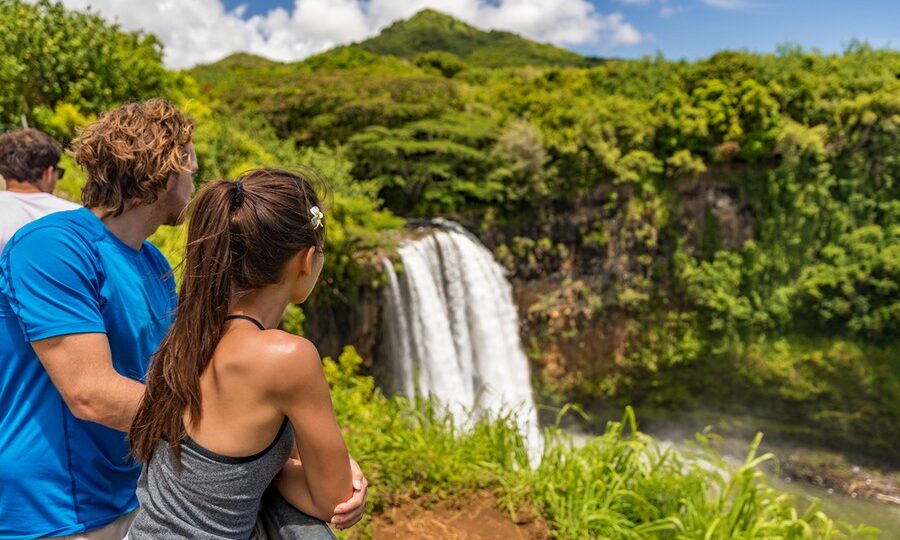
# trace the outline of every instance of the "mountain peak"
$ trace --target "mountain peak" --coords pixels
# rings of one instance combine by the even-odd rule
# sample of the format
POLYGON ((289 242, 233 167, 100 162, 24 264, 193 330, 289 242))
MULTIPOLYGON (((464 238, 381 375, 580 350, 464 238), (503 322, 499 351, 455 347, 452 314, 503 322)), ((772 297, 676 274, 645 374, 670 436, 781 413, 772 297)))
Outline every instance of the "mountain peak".
POLYGON ((432 8, 424 8, 405 20, 397 21, 398 22, 405 22, 425 19, 449 21, 450 22, 461 22, 450 15, 432 8))
POLYGON ((581 66, 596 63, 596 59, 587 58, 568 50, 530 40, 510 32, 493 30, 486 32, 442 12, 432 9, 423 9, 407 19, 394 22, 375 37, 360 43, 360 47, 371 52, 396 56, 410 59, 422 53, 440 51, 456 55, 470 64, 486 67, 495 67, 525 65, 548 65, 581 66))

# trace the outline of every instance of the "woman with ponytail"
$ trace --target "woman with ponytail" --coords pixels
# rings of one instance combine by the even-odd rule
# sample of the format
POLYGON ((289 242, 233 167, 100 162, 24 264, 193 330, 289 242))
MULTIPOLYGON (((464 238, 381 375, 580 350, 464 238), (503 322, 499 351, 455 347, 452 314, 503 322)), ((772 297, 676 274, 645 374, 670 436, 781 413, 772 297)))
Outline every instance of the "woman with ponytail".
POLYGON ((324 224, 316 194, 306 176, 270 168, 247 172, 234 182, 216 181, 204 186, 194 200, 176 319, 152 361, 143 398, 129 433, 134 454, 145 463, 137 489, 141 509, 129 532, 130 540, 181 538, 256 538, 264 532, 256 526, 260 501, 270 482, 295 509, 327 522, 337 505, 352 495, 350 459, 337 424, 318 352, 307 339, 275 329, 287 304, 304 302, 314 288, 324 261, 324 224))

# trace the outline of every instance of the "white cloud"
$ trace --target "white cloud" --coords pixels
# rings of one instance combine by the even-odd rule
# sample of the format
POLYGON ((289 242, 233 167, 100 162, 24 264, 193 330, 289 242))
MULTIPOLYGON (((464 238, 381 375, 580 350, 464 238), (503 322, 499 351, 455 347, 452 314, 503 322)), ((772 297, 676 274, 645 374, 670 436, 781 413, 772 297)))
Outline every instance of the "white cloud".
POLYGON ((605 31, 609 33, 611 43, 615 45, 633 45, 638 43, 642 40, 642 36, 638 30, 630 24, 624 21, 622 14, 618 13, 614 13, 605 17, 605 31))
POLYGON ((747 0, 701 0, 707 5, 718 8, 730 10, 737 10, 756 7, 757 3, 747 0))
MULTIPOLYGON (((109 20, 114 20, 127 30, 144 30, 157 35, 165 45, 165 63, 171 67, 179 68, 217 60, 233 52, 244 51, 283 61, 298 60, 338 45, 369 38, 394 21, 408 17, 425 8, 437 9, 481 28, 492 28, 512 31, 533 39, 561 45, 632 45, 642 41, 643 35, 619 13, 604 14, 597 12, 590 0, 295 0, 291 9, 276 8, 264 14, 243 19, 244 6, 228 11, 219 0, 163 0, 147 2, 134 0, 62 0, 66 7, 80 9, 91 8, 109 20)), ((625 0, 632 3, 644 0, 625 0)))
MULTIPOLYGON (((675 14, 683 10, 683 8, 679 6, 674 6, 669 4, 670 0, 612 0, 615 2, 632 6, 649 6, 657 3, 660 7, 658 13, 661 18, 670 18, 675 14)), ((641 41, 650 41, 649 34, 643 34, 641 41)), ((712 0, 712 2, 716 2, 716 0, 712 0)))

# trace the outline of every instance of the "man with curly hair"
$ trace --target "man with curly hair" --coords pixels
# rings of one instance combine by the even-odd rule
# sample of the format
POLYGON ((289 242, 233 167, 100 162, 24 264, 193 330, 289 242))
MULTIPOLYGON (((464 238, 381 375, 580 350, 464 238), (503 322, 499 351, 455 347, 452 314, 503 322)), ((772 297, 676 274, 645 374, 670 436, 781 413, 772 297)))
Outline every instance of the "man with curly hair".
MULTIPOLYGON (((180 224, 193 189, 197 161, 192 142, 193 122, 164 99, 152 99, 111 110, 83 130, 73 142, 72 154, 89 176, 81 194, 86 208, 52 214, 25 225, 12 237, 0 260, 0 349, 0 539, 26 539, 50 537, 122 540, 137 510, 135 491, 141 466, 130 459, 126 435, 145 389, 142 383, 150 359, 171 324, 176 302, 175 284, 168 261, 147 239, 159 226, 180 224)), ((361 516, 365 495, 365 483, 356 466, 354 479, 362 485, 333 522, 352 525, 361 516)))
POLYGON ((28 128, 15 130, 0 135, 0 173, 6 184, 6 191, 0 191, 0 253, 15 232, 27 223, 54 212, 77 209, 79 205, 53 195, 59 180, 66 171, 58 166, 62 150, 60 144, 47 134, 36 129, 28 128))
POLYGON ((33 538, 77 535, 89 538, 123 538, 137 505, 134 492, 140 469, 128 456, 127 431, 144 389, 141 383, 150 358, 169 327, 175 303, 175 285, 168 262, 146 238, 161 225, 179 223, 192 192, 196 159, 191 140, 193 123, 164 99, 129 104, 105 114, 81 132, 73 143, 73 155, 89 176, 82 193, 85 209, 51 214, 22 227, 10 240, 0 260, 0 333, 7 337, 0 341, 0 506, 0 538, 33 538))

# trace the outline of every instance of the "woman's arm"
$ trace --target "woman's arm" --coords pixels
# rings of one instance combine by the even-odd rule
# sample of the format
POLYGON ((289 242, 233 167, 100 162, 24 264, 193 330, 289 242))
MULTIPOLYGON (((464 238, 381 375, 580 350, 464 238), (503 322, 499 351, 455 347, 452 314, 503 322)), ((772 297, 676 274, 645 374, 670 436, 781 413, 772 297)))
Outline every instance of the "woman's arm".
POLYGON ((301 461, 290 457, 272 483, 272 484, 286 501, 296 508, 305 513, 326 522, 330 519, 318 514, 318 510, 313 500, 301 461))
MULTIPOLYGON (((350 463, 354 491, 351 498, 341 503, 334 509, 332 517, 328 522, 340 531, 353 526, 361 520, 365 512, 365 505, 367 493, 368 482, 358 463, 351 456, 350 463)), ((311 506, 311 501, 304 494, 308 492, 308 487, 305 492, 302 487, 306 485, 305 475, 302 479, 298 477, 303 474, 302 463, 297 449, 295 445, 288 461, 284 466, 282 472, 272 481, 272 486, 282 492, 280 485, 290 486, 294 482, 300 489, 293 490, 289 487, 285 487, 285 491, 292 491, 292 496, 297 498, 290 503, 297 508, 304 505, 311 506), (292 479, 283 478, 283 476, 296 477, 292 479)))
POLYGON ((265 362, 272 403, 289 418, 295 432, 297 447, 302 463, 296 460, 289 460, 275 481, 275 486, 286 500, 302 511, 327 522, 332 518, 335 507, 351 497, 353 490, 349 456, 335 417, 328 387, 317 350, 308 340, 284 333, 275 345, 277 349, 272 362, 265 362))

